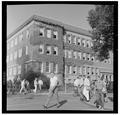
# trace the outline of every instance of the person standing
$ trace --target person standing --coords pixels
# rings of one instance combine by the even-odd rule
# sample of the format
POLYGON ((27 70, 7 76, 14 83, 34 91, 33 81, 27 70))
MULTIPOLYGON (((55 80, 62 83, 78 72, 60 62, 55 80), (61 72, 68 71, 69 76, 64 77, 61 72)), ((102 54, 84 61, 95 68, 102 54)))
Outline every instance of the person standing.
POLYGON ((43 104, 44 109, 47 109, 51 99, 52 99, 53 95, 56 95, 57 102, 57 106, 61 105, 59 103, 58 89, 58 86, 59 84, 57 75, 54 75, 54 73, 51 73, 50 76, 50 86, 49 91, 48 98, 45 104, 44 106, 43 104))
POLYGON ((77 96, 79 91, 78 90, 80 83, 80 79, 78 78, 74 80, 74 95, 75 97, 77 93, 77 96))
POLYGON ((106 84, 106 80, 105 79, 101 80, 103 81, 103 87, 102 91, 104 98, 104 102, 108 102, 107 91, 106 84))
POLYGON ((80 96, 80 100, 84 101, 83 100, 83 92, 84 80, 82 76, 80 76, 79 81, 78 91, 80 96))
POLYGON ((20 93, 21 94, 23 90, 25 94, 27 92, 25 87, 26 81, 24 78, 21 82, 21 86, 20 93))
POLYGON ((103 81, 101 80, 99 76, 98 76, 97 80, 95 84, 96 88, 96 99, 94 103, 95 105, 96 103, 96 107, 100 109, 104 109, 104 96, 102 92, 103 88, 104 84, 103 86, 103 81))
POLYGON ((33 91, 35 94, 37 91, 38 79, 36 78, 35 77, 34 84, 35 89, 33 91))
POLYGON ((83 94, 85 97, 87 102, 89 102, 90 98, 89 96, 90 84, 89 76, 88 76, 84 79, 84 83, 83 94))
POLYGON ((43 84, 43 82, 40 78, 38 81, 39 88, 41 92, 41 88, 43 84))

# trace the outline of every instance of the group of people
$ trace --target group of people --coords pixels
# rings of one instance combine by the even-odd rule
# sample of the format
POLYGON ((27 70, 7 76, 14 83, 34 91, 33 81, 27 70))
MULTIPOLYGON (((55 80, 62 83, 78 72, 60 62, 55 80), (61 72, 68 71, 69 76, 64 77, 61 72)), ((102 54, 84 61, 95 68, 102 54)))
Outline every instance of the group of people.
POLYGON ((75 80, 74 83, 74 90, 76 94, 76 90, 80 96, 80 100, 89 102, 92 97, 95 96, 95 99, 94 104, 96 104, 96 107, 100 109, 104 109, 104 103, 107 102, 107 94, 106 81, 103 76, 102 78, 101 76, 101 79, 99 75, 96 80, 92 80, 91 81, 90 76, 83 77, 81 76, 75 80))
MULTIPOLYGON (((91 80, 90 76, 79 76, 74 82, 74 90, 76 94, 76 90, 77 91, 80 97, 81 102, 82 101, 86 101, 89 102, 92 97, 95 96, 95 99, 94 104, 96 104, 96 107, 100 109, 104 109, 104 104, 106 100, 107 102, 107 95, 106 80, 102 77, 98 76, 96 80, 91 80)), ((60 104, 58 92, 59 88, 61 85, 61 83, 58 76, 59 76, 59 74, 51 73, 50 73, 48 77, 49 77, 50 81, 50 86, 49 90, 48 97, 45 104, 43 105, 44 109, 47 109, 51 99, 52 99, 53 95, 57 96, 56 97, 57 102, 57 106, 61 105, 60 104)), ((30 85, 28 81, 25 79, 24 78, 21 82, 20 94, 21 93, 24 91, 24 93, 27 93, 28 88, 29 90, 29 85, 30 85)), ((35 78, 34 81, 34 88, 33 92, 36 93, 38 89, 38 86, 40 91, 41 91, 41 86, 43 85, 43 81, 41 79, 35 78)))
MULTIPOLYGON (((30 88, 29 87, 29 81, 25 79, 24 78, 21 82, 21 84, 20 95, 23 91, 24 93, 25 95, 30 88)), ((34 88, 33 92, 36 93, 39 86, 39 90, 41 91, 41 88, 43 84, 43 81, 41 79, 35 78, 34 83, 34 88)))

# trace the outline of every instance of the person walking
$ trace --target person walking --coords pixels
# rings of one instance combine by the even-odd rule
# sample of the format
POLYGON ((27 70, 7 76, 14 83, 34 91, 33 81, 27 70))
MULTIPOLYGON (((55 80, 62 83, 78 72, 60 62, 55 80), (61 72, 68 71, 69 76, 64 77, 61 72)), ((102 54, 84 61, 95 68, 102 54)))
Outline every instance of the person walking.
POLYGON ((102 92, 103 88, 104 84, 103 86, 103 81, 101 80, 99 76, 98 77, 96 83, 95 81, 96 91, 96 98, 94 104, 96 104, 96 107, 100 109, 104 109, 104 96, 102 92))
POLYGON ((108 102, 107 90, 106 85, 106 80, 103 78, 102 82, 103 80, 103 87, 102 91, 104 99, 104 102, 108 102))
POLYGON ((41 88, 43 84, 43 82, 40 78, 38 81, 39 88, 41 92, 41 88))
POLYGON ((91 77, 87 76, 84 80, 84 83, 83 94, 85 97, 87 102, 89 102, 90 99, 89 94, 90 86, 90 82, 89 78, 91 77))
POLYGON ((80 100, 84 101, 83 100, 84 98, 83 93, 84 81, 83 77, 81 76, 80 75, 79 82, 78 91, 80 96, 80 100))
POLYGON ((21 82, 21 86, 20 93, 21 94, 23 90, 25 95, 27 91, 25 87, 26 81, 24 78, 21 82))
POLYGON ((80 80, 81 79, 77 78, 74 80, 73 86, 74 84, 74 92, 73 96, 77 96, 79 91, 78 90, 80 84, 80 80))
POLYGON ((60 105, 59 100, 58 92, 58 88, 59 84, 57 74, 56 75, 53 73, 51 73, 50 76, 50 86, 49 91, 48 98, 45 104, 44 106, 43 104, 44 109, 47 109, 51 99, 52 99, 53 95, 56 95, 57 103, 57 107, 60 105))
POLYGON ((35 77, 34 84, 35 89, 33 91, 35 94, 37 91, 38 79, 36 78, 35 77))

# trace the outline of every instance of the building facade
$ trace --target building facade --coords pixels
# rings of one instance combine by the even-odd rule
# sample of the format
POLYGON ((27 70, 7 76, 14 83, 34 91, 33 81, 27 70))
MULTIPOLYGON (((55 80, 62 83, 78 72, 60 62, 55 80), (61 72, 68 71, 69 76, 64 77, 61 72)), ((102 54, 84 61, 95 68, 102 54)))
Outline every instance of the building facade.
POLYGON ((93 45, 91 37, 92 37, 90 33, 85 30, 78 28, 53 20, 34 15, 30 18, 22 25, 7 37, 7 80, 12 79, 17 75, 24 75, 24 73, 32 69, 34 71, 43 73, 47 75, 52 72, 56 73, 60 73, 65 77, 60 79, 64 79, 65 83, 73 83, 73 81, 79 76, 77 75, 82 75, 86 76, 87 75, 91 76, 91 79, 95 79, 97 75, 103 75, 108 79, 113 80, 113 61, 110 62, 112 63, 106 63, 100 62, 95 60, 95 56, 94 53, 91 48, 93 45))

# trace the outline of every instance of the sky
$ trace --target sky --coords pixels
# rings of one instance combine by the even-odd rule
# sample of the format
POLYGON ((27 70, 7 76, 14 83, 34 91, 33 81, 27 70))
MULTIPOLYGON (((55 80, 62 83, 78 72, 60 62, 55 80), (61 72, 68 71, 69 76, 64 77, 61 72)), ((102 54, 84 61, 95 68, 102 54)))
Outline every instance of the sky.
POLYGON ((8 5, 7 8, 7 36, 11 33, 18 27, 22 24, 30 17, 33 15, 37 15, 48 18, 56 20, 64 23, 67 24, 82 28, 83 29, 87 30, 91 30, 91 28, 87 20, 89 10, 94 9, 94 5, 87 5, 73 4, 39 4, 37 5, 8 5))

